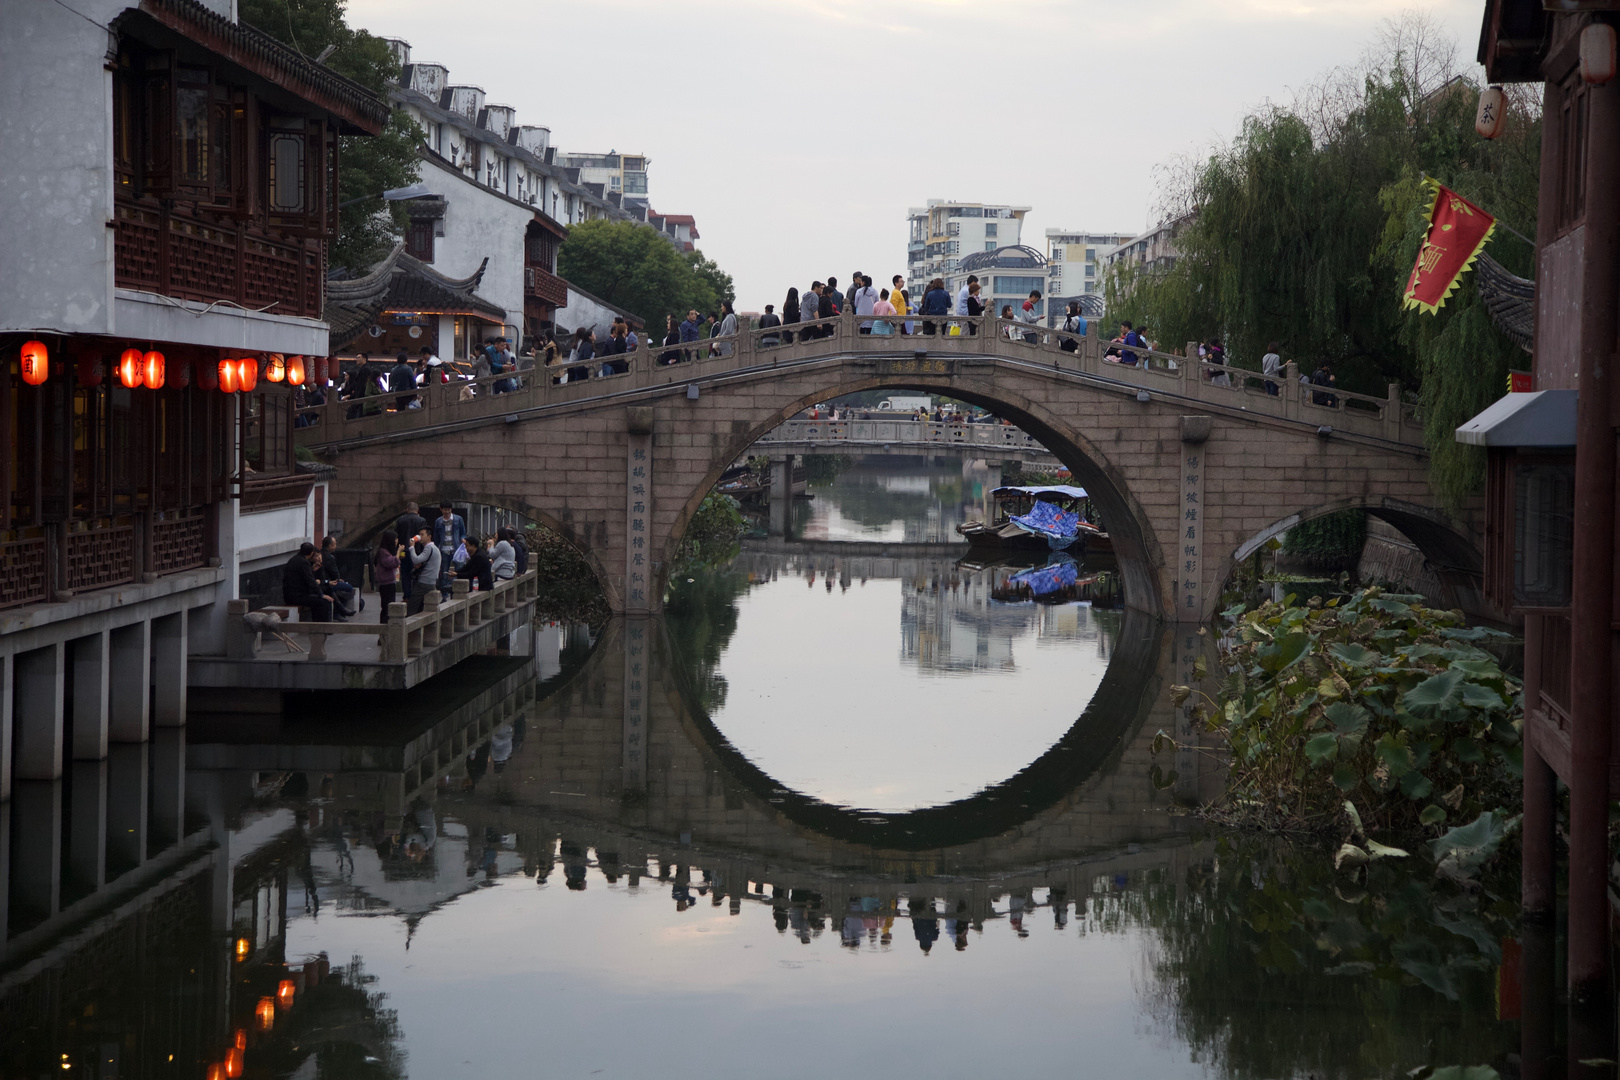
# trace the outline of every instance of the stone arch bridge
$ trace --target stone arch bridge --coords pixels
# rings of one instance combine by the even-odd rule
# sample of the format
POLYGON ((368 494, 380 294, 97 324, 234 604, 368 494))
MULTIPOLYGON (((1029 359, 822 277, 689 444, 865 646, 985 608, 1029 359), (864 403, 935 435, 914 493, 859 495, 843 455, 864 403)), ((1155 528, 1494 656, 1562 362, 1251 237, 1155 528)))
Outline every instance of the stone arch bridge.
POLYGON ((1431 488, 1420 420, 1392 385, 1384 398, 1307 387, 1289 363, 1274 395, 1255 373, 1141 349, 1135 367, 1113 362, 1095 331, 1070 347, 1061 332, 983 317, 911 322, 916 333, 866 333, 856 318, 833 319, 808 339, 804 327, 747 332, 715 342, 727 355, 706 356, 711 342, 692 343, 674 365, 659 348, 630 354, 628 372, 555 385, 545 370, 479 379, 473 396, 466 383, 424 388, 421 408, 389 411, 393 396, 366 400, 375 413, 349 418, 351 401, 307 410, 297 440, 339 468, 329 499, 351 536, 370 536, 391 522, 409 499, 427 506, 445 498, 505 508, 555 527, 587 555, 615 612, 655 612, 685 526, 721 473, 770 432, 811 405, 857 391, 889 388, 928 391, 983 406, 1017 426, 996 429, 1009 441, 1032 436, 1066 464, 1090 494, 1114 542, 1126 605, 1180 622, 1202 621, 1214 614, 1221 585, 1236 564, 1293 523, 1359 506, 1396 527, 1419 547, 1448 592, 1442 603, 1491 616, 1480 593, 1480 511, 1449 514, 1431 488))

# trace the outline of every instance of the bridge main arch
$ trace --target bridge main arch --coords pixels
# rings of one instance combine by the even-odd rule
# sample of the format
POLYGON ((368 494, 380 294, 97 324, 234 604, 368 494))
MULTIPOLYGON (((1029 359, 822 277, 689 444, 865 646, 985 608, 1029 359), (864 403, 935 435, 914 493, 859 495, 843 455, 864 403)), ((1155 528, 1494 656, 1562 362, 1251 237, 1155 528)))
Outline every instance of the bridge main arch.
POLYGON ((1127 607, 1155 614, 1162 609, 1159 576, 1154 569, 1164 561, 1144 510, 1131 493, 1126 477, 1095 440, 1044 404, 1003 387, 938 376, 880 376, 841 372, 842 378, 799 394, 757 417, 735 424, 727 440, 717 443, 707 467, 684 498, 665 540, 663 565, 672 565, 688 524, 723 473, 765 435, 811 405, 872 389, 916 390, 947 396, 976 405, 1008 420, 1041 443, 1068 468, 1093 499, 1112 537, 1127 607))

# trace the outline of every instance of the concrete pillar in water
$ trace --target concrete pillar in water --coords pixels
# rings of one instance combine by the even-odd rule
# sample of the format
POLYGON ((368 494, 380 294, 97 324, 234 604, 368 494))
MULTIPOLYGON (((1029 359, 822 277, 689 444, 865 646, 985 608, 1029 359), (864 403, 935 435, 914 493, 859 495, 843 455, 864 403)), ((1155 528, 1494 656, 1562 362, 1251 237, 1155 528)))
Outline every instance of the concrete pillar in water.
POLYGON ((60 906, 62 835, 62 783, 59 778, 50 780, 18 780, 14 785, 10 803, 12 814, 12 844, 10 874, 11 915, 13 922, 43 920, 54 915, 60 906))
POLYGON ((105 883, 107 811, 107 762, 103 759, 73 761, 71 768, 71 780, 68 813, 68 846, 67 869, 76 893, 88 893, 100 888, 105 883))
POLYGON ((151 773, 152 795, 151 802, 152 834, 159 848, 170 846, 182 838, 184 826, 186 733, 181 728, 159 727, 154 730, 151 746, 152 764, 151 773))
POLYGON ((104 631, 73 641, 69 646, 73 693, 71 757, 76 760, 101 760, 107 756, 109 720, 109 632, 104 631))
POLYGON ((13 776, 18 780, 56 780, 61 777, 64 745, 64 700, 65 646, 59 643, 18 655, 14 658, 13 681, 15 687, 13 776))
POLYGON ((9 925, 11 865, 11 802, 7 799, 0 801, 0 964, 6 960, 6 943, 9 936, 9 925))
POLYGON ((155 727, 177 727, 185 725, 187 706, 187 677, 186 662, 188 647, 188 614, 185 610, 151 620, 151 668, 154 687, 152 722, 155 727))
POLYGON ((770 462, 771 487, 770 492, 770 515, 769 532, 773 535, 786 536, 791 529, 793 496, 792 492, 793 454, 780 458, 773 457, 770 462))
MULTIPOLYGON (((10 797, 12 780, 13 714, 14 680, 13 655, 0 656, 0 806, 4 806, 10 797)), ((3 945, 5 933, 5 921, 0 918, 0 957, 4 956, 3 945)), ((6 842, 9 837, 9 832, 0 834, 0 842, 6 842)), ((0 881, 6 881, 6 875, 0 871, 0 881)))
POLYGON ((116 628, 110 634, 110 669, 109 740, 116 743, 144 742, 148 736, 148 724, 150 709, 150 623, 144 621, 134 625, 116 628))
POLYGON ((148 822, 148 743, 118 743, 110 747, 108 777, 107 875, 110 879, 139 866, 146 859, 146 841, 148 822))

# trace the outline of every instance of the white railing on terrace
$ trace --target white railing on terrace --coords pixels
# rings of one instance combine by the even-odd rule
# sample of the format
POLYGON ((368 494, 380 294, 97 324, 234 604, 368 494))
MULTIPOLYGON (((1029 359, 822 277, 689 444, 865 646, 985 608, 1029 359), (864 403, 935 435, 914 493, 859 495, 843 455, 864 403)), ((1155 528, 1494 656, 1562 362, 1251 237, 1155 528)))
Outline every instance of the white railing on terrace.
POLYGON ((1042 368, 1062 376, 1086 378, 1124 393, 1174 396, 1179 409, 1198 406, 1248 412, 1414 446, 1423 444, 1422 422, 1414 406, 1402 402, 1398 385, 1390 383, 1386 396, 1377 397, 1302 383, 1294 362, 1270 380, 1249 369, 1199 362, 1194 343, 1182 354, 1140 348, 1131 350, 1103 338, 1094 324, 1087 337, 987 316, 854 316, 762 329, 672 346, 643 346, 637 352, 442 384, 342 401, 332 395, 326 404, 299 410, 297 436, 299 444, 320 446, 407 430, 496 417, 538 407, 593 402, 601 398, 703 383, 730 374, 821 362, 848 364, 865 373, 891 377, 890 385, 903 386, 904 376, 941 377, 987 374, 997 362, 1042 368))

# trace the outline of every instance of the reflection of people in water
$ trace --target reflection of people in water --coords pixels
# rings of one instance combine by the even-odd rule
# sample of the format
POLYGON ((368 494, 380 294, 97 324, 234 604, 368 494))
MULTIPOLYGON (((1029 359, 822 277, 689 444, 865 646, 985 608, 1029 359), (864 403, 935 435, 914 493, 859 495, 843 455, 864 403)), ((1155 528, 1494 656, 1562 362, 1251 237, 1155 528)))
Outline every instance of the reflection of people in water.
POLYGON ((1030 934, 1023 924, 1023 917, 1028 901, 1027 897, 1018 893, 1009 894, 1009 922, 1019 938, 1027 938, 1030 934))
POLYGON ((848 901, 846 914, 842 922, 841 933, 841 946, 858 949, 862 943, 865 929, 862 906, 860 898, 852 898, 848 901))
POLYGON ((598 868, 610 885, 616 883, 620 875, 620 858, 616 852, 604 852, 598 849, 597 854, 598 868))
POLYGON ((475 790, 477 782, 487 773, 489 763, 491 743, 486 741, 468 755, 466 763, 466 779, 463 785, 464 790, 469 791, 475 790))
POLYGON ((1053 910, 1055 928, 1060 931, 1066 928, 1068 921, 1068 903, 1066 895, 1066 889, 1060 886, 1055 886, 1050 889, 1048 901, 1053 910))
POLYGON ((495 728, 491 734, 490 749, 490 758, 493 770, 497 774, 503 772, 514 750, 514 725, 503 723, 495 728))
POLYGON ((931 904, 918 897, 912 897, 908 905, 915 937, 924 954, 928 954, 940 934, 938 920, 934 915, 931 904))
POLYGON ((433 808, 421 799, 416 799, 402 820, 401 833, 401 843, 405 856, 412 862, 423 862, 436 845, 436 824, 433 808))
POLYGON ((584 851, 580 846, 563 839, 560 845, 566 885, 569 890, 582 891, 586 889, 587 862, 584 851))

